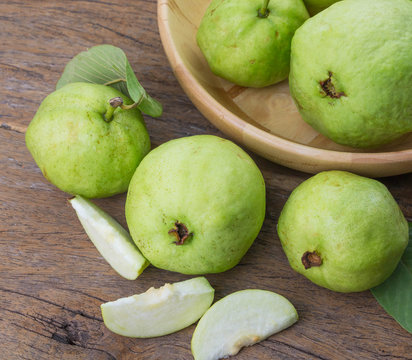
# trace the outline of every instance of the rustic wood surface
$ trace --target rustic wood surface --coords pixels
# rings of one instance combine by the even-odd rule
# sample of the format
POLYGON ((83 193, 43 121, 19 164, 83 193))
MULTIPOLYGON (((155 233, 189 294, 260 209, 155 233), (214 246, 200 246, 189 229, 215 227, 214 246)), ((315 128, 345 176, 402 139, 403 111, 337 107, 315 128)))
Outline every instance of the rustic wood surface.
MULTIPOLYGON (((194 326, 168 336, 152 339, 131 339, 112 334, 103 324, 99 307, 101 303, 144 291, 150 287, 182 280, 189 277, 150 267, 135 281, 128 281, 118 276, 101 257, 86 236, 73 210, 67 203, 68 196, 46 181, 25 147, 24 132, 42 99, 52 91, 67 61, 80 51, 97 44, 110 43, 123 48, 145 88, 164 104, 164 114, 160 119, 145 118, 154 146, 171 139, 194 134, 223 135, 201 115, 185 95, 174 76, 161 46, 156 20, 156 0, 147 0, 110 2, 93 0, 51 1, 12 1, 1 1, 0 30, 0 103, 0 359, 191 359, 190 342, 194 326)), ((384 312, 370 293, 338 294, 316 286, 291 270, 275 233, 275 225, 282 207, 291 191, 309 175, 274 164, 252 154, 263 173, 267 187, 267 216, 260 235, 239 265, 225 273, 206 276, 216 291, 216 300, 237 290, 248 288, 268 289, 286 296, 297 308, 301 319, 297 324, 259 344, 241 351, 235 359, 412 359, 412 337, 384 312)), ((382 179, 397 200, 408 220, 412 220, 412 175, 382 179)), ((124 194, 95 202, 124 225, 124 194)))

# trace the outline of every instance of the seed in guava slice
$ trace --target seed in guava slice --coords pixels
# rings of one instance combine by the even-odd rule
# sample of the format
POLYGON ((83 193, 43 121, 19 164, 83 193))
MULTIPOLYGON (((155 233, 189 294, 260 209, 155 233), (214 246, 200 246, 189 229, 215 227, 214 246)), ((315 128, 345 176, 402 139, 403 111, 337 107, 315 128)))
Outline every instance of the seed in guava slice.
POLYGON ((144 293, 116 300, 112 302, 108 302, 101 305, 102 315, 106 327, 115 333, 125 336, 143 338, 163 336, 180 330, 192 324, 198 320, 212 304, 214 296, 214 290, 205 277, 198 277, 192 279, 171 284, 167 284, 157 289, 151 288, 144 293))
POLYGON ((273 292, 255 289, 249 289, 233 293, 216 302, 203 316, 199 322, 192 337, 191 348, 195 360, 216 360, 237 354, 242 347, 252 345, 265 339, 272 335, 285 329, 295 323, 298 319, 297 311, 291 303, 284 297, 273 292))
POLYGON ((270 1, 256 0, 214 0, 210 4, 202 20, 197 33, 197 42, 211 69, 215 74, 241 86, 260 87, 271 85, 287 78, 289 72, 291 40, 295 31, 309 16, 302 0, 274 0, 270 1))
POLYGON ((411 84, 412 74, 412 0, 345 0, 336 3, 305 22, 296 32, 292 40, 291 61, 291 69, 289 80, 291 94, 303 119, 321 133, 337 143, 353 147, 368 148, 380 146, 391 141, 412 130, 412 88, 411 84))
POLYGON ((386 187, 378 181, 342 171, 327 171, 318 174, 305 181, 294 190, 284 206, 278 221, 278 234, 283 248, 292 268, 316 284, 337 292, 357 292, 369 289, 382 283, 395 269, 408 243, 408 225, 398 205, 386 187))
POLYGON ((137 278, 149 264, 140 252, 134 243, 129 234, 117 221, 89 200, 78 195, 69 200, 86 232, 92 242, 103 257, 118 274, 127 279, 132 280, 137 278))
POLYGON ((129 187, 126 204, 126 218, 132 238, 149 262, 156 267, 187 274, 199 274, 223 272, 235 266, 250 247, 260 231, 265 215, 265 185, 261 172, 248 154, 232 142, 215 136, 207 135, 198 135, 170 141, 161 145, 148 154, 136 170, 129 187))

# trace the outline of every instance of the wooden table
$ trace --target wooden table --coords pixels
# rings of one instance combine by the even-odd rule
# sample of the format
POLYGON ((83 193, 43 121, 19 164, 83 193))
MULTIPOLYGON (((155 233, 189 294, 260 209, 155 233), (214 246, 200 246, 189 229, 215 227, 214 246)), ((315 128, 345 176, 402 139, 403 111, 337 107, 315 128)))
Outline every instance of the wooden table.
MULTIPOLYGON (((0 359, 191 359, 190 342, 194 326, 168 336, 152 339, 132 339, 115 335, 104 327, 99 307, 101 303, 144 291, 150 287, 182 280, 189 277, 150 267, 134 282, 120 278, 101 257, 85 234, 73 210, 67 203, 68 196, 46 181, 25 147, 24 132, 42 99, 54 89, 65 65, 75 54, 96 44, 111 43, 124 49, 139 78, 148 91, 164 104, 164 115, 158 119, 145 117, 154 147, 173 138, 197 134, 212 134, 224 136, 199 113, 183 92, 173 74, 163 51, 157 29, 155 0, 124 1, 73 0, 69 1, 16 1, 1 1, 0 30, 1 117, 0 140, 0 359)), ((291 191, 309 175, 279 166, 252 154, 263 174, 267 185, 267 215, 262 231, 250 250, 238 266, 224 273, 206 276, 216 290, 216 299, 245 288, 258 288, 271 290, 286 296, 297 308, 301 319, 297 324, 259 344, 241 351, 235 359, 412 359, 412 337, 384 312, 370 293, 338 294, 316 286, 291 270, 276 235, 275 225, 282 207, 291 191)), ((412 220, 412 175, 381 179, 389 188, 408 219, 412 220)), ((124 194, 95 202, 124 225, 124 194)))

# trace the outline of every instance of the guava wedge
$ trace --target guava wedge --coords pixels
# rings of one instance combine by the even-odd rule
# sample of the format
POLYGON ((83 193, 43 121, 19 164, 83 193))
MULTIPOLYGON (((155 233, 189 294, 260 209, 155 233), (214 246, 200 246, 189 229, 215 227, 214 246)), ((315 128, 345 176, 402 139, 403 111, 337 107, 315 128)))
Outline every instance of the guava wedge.
POLYGON ((167 284, 157 289, 152 287, 144 293, 116 300, 112 302, 108 302, 101 305, 102 314, 104 322, 107 328, 115 333, 124 336, 142 338, 156 337, 166 335, 180 330, 192 324, 198 320, 212 304, 214 296, 214 290, 205 277, 198 277, 172 284, 167 284))
POLYGON ((88 236, 99 252, 117 273, 126 279, 133 280, 137 278, 149 264, 149 263, 143 256, 135 245, 129 234, 117 221, 89 200, 78 195, 69 200, 69 201, 76 212, 79 219, 88 236))
POLYGON ((274 334, 283 330, 295 323, 298 319, 297 311, 289 301, 282 296, 270 291, 254 289, 249 289, 233 293, 216 302, 205 314, 199 322, 192 337, 191 348, 195 360, 211 360, 225 358, 238 353, 242 347, 252 345, 265 339, 274 334))

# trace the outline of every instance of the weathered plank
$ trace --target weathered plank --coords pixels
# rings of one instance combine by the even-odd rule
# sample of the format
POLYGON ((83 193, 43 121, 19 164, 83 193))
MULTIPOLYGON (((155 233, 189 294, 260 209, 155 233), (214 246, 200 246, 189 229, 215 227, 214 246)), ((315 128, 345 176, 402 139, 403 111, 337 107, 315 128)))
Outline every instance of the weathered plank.
MULTIPOLYGON (((221 135, 192 105, 179 86, 170 69, 162 48, 157 30, 155 1, 53 1, 2 1, 0 21, 0 71, 2 79, 0 125, 0 359, 191 359, 190 342, 194 326, 165 337, 153 339, 129 339, 110 333, 103 324, 99 307, 101 303, 144 291, 152 286, 158 287, 167 282, 179 281, 189 277, 150 267, 135 281, 128 281, 119 277, 100 256, 89 241, 67 201, 68 196, 46 181, 25 147, 24 132, 42 99, 52 91, 67 61, 80 51, 97 44, 110 43, 123 47, 145 88, 164 104, 164 115, 159 119, 145 118, 154 146, 177 137, 204 133, 221 135)), ((289 329, 255 346, 242 350, 236 359, 412 359, 412 337, 385 314, 369 292, 354 294, 337 294, 316 286, 292 271, 280 246, 275 227, 281 209, 291 191, 308 176, 282 167, 255 156, 267 184, 267 217, 258 239, 238 266, 225 273, 206 276, 216 290, 216 299, 245 288, 261 288, 278 292, 291 300, 300 313, 300 321, 289 329)), ((398 201, 408 219, 412 221, 412 203, 411 174, 384 180, 398 201)), ((125 225, 124 194, 96 202, 125 225)))

